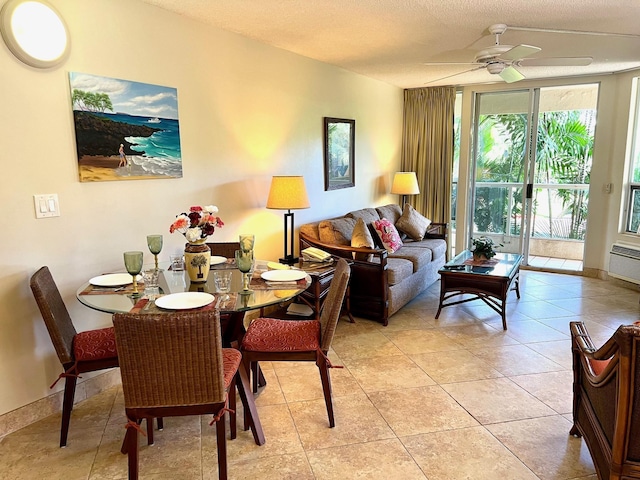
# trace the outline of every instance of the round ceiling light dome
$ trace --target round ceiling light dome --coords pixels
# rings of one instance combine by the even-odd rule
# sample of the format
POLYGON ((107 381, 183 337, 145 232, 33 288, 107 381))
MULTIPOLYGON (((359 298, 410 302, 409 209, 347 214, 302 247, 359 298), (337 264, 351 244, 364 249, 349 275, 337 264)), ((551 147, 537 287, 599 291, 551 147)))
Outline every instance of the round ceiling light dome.
POLYGON ((66 57, 69 51, 69 34, 66 24, 54 7, 44 0, 8 0, 0 12, 0 31, 5 42, 10 50, 19 60, 28 65, 38 68, 49 68, 61 63, 66 57))

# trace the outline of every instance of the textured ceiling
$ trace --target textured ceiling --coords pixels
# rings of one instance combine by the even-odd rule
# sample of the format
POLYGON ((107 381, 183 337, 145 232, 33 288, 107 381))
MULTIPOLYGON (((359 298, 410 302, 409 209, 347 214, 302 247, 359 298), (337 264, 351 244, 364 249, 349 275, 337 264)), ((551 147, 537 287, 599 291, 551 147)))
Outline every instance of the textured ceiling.
POLYGON ((141 0, 147 3, 300 55, 333 65, 404 88, 443 85, 461 85, 502 81, 499 76, 490 74, 485 69, 459 74, 475 67, 471 65, 424 65, 425 62, 472 62, 478 51, 494 45, 496 39, 487 31, 490 25, 500 23, 512 26, 624 34, 628 36, 577 34, 508 30, 502 35, 501 43, 510 45, 527 44, 542 48, 533 58, 564 57, 593 57, 592 65, 576 67, 541 67, 523 66, 519 69, 528 79, 611 73, 640 67, 640 0, 141 0))

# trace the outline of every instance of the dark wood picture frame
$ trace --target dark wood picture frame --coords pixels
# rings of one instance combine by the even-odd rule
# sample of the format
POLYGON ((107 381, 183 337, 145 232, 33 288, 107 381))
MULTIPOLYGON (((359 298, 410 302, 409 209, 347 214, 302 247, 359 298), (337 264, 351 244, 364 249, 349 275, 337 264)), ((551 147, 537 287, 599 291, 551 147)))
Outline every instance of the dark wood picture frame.
POLYGON ((325 180, 325 191, 347 188, 355 186, 355 120, 324 117, 324 158, 325 180))

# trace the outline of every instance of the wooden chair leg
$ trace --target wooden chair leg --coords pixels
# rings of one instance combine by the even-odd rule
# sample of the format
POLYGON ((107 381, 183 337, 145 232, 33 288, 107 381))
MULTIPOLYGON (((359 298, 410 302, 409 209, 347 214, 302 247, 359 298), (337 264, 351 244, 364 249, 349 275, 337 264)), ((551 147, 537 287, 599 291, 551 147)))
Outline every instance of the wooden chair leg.
POLYGON ((226 448, 225 425, 225 421, 224 416, 216 422, 217 449, 218 457, 218 464, 219 480, 227 480, 227 461, 226 448))
MULTIPOLYGON (((234 440, 237 436, 237 422, 236 420, 237 416, 236 412, 237 408, 236 401, 236 375, 232 380, 227 393, 228 399, 229 409, 232 411, 229 413, 230 419, 230 439, 234 440)), ((239 368, 243 368, 242 364, 239 368)))
POLYGON ((138 433, 136 428, 128 428, 125 437, 126 448, 128 456, 128 476, 129 480, 138 480, 139 461, 138 438, 138 433))
POLYGON ((251 427, 254 440, 257 445, 263 445, 265 442, 265 437, 258 415, 253 395, 252 395, 249 382, 249 378, 246 370, 241 367, 237 372, 236 377, 239 377, 240 382, 236 380, 237 389, 243 404, 245 415, 244 419, 245 431, 247 428, 247 422, 251 427))
POLYGON ((162 431, 163 429, 163 419, 164 418, 161 417, 157 418, 157 427, 159 431, 162 431))
POLYGON ((253 377, 253 383, 252 381, 253 389, 253 393, 257 393, 258 392, 259 376, 259 367, 260 369, 258 362, 251 362, 250 364, 253 377))
POLYGON ((153 421, 155 420, 151 417, 150 417, 146 419, 147 429, 147 444, 150 446, 154 444, 153 421))
POLYGON ((335 427, 334 410, 333 412, 332 397, 331 386, 329 370, 326 359, 324 356, 319 355, 317 362, 317 366, 318 366, 322 384, 325 402, 329 421, 330 428, 335 427))
POLYGON ((62 415, 60 439, 60 447, 65 447, 67 444, 67 440, 70 422, 71 412, 72 412, 75 393, 77 380, 77 377, 73 376, 65 377, 65 387, 64 391, 62 415))

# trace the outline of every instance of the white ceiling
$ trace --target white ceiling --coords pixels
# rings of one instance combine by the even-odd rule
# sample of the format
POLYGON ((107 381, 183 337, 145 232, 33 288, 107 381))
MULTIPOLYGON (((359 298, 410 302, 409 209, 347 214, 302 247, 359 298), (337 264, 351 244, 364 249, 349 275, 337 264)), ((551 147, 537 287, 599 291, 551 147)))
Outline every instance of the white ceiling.
POLYGON ((142 1, 294 53, 343 68, 403 88, 443 85, 460 85, 503 81, 496 75, 491 75, 484 69, 442 79, 474 67, 465 65, 427 66, 424 62, 472 62, 477 52, 494 44, 496 39, 486 30, 491 24, 501 23, 513 26, 626 34, 631 36, 604 36, 508 30, 502 35, 501 43, 511 45, 526 44, 541 47, 542 51, 528 58, 589 56, 594 58, 591 65, 578 67, 519 67, 528 79, 599 74, 640 68, 640 0, 142 0, 142 1))

